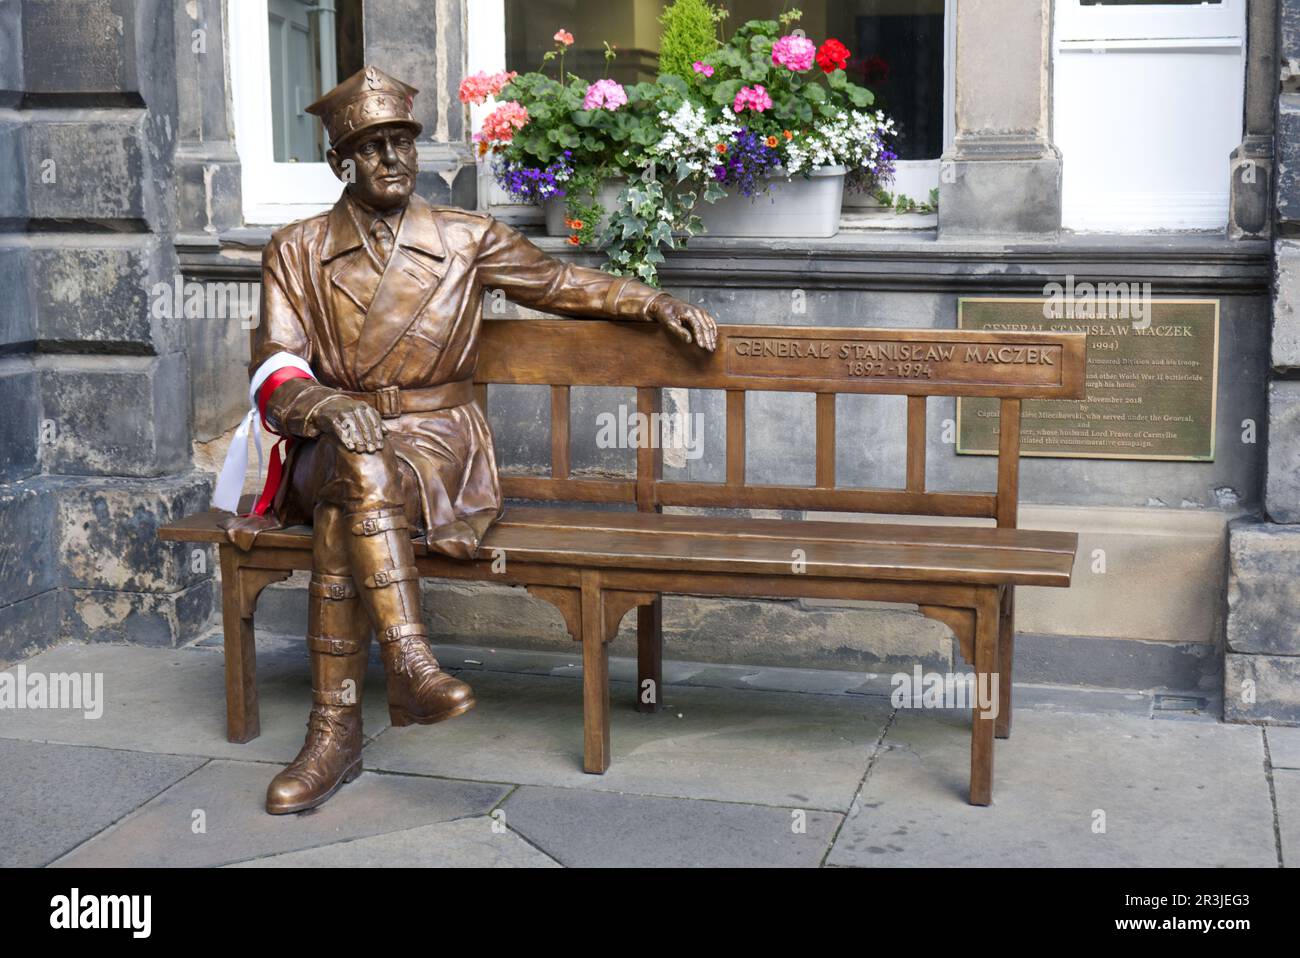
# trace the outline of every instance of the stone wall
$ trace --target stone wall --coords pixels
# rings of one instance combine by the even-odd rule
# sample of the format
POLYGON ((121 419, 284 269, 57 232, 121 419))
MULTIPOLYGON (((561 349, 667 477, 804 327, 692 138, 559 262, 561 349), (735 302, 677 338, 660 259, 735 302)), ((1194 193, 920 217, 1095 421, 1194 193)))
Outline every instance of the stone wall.
POLYGON ((1266 92, 1258 104, 1248 98, 1248 126, 1251 110, 1276 111, 1276 137, 1271 156, 1275 164, 1275 264, 1268 400, 1268 440, 1262 518, 1233 524, 1230 537, 1230 570, 1224 688, 1225 717, 1235 721, 1300 723, 1300 528, 1300 150, 1300 0, 1278 0, 1277 55, 1259 83, 1266 92))
POLYGON ((174 4, 155 0, 8 0, 0 4, 0 147, 8 173, 0 186, 0 392, 6 411, 0 425, 0 658, 9 661, 65 638, 174 644, 191 638, 212 614, 213 583, 203 556, 195 562, 186 547, 161 547, 154 536, 158 524, 206 504, 209 479, 191 471, 187 332, 182 322, 154 316, 148 291, 175 275, 173 175, 177 114, 172 38, 174 4))

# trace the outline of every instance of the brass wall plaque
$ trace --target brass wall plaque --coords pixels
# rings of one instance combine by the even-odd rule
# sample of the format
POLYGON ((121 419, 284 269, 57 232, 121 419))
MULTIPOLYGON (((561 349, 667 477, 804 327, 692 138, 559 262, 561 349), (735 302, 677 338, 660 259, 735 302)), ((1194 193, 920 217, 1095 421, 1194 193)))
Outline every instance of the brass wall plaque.
MULTIPOLYGON (((958 328, 976 330, 1085 332, 1087 336, 1086 400, 1028 400, 1022 408, 1022 455, 1044 457, 1208 461, 1214 460, 1218 357, 1219 300, 1120 300, 1100 298, 1085 301, 1054 299, 964 298, 958 302, 958 328)), ((998 403, 993 399, 959 398, 957 402, 957 450, 960 454, 993 455, 998 450, 998 403)))

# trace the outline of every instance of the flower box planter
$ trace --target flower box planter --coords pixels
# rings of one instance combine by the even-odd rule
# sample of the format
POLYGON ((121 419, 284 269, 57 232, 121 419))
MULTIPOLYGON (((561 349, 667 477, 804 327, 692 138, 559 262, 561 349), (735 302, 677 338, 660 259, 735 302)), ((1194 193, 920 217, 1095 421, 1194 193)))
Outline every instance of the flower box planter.
POLYGON ((719 237, 794 238, 826 238, 838 234, 844 193, 845 166, 831 166, 813 170, 807 178, 799 174, 790 179, 772 177, 767 191, 750 198, 734 191, 713 203, 700 202, 695 209, 704 225, 704 235, 719 237))
MULTIPOLYGON (((546 199, 543 203, 546 231, 548 236, 560 237, 569 235, 572 231, 565 223, 567 214, 565 197, 554 197, 546 199)), ((596 199, 606 211, 613 210, 617 205, 620 192, 626 185, 627 180, 620 178, 605 180, 597 191, 596 199)), ((608 223, 608 215, 597 224, 596 234, 598 237, 608 223)))

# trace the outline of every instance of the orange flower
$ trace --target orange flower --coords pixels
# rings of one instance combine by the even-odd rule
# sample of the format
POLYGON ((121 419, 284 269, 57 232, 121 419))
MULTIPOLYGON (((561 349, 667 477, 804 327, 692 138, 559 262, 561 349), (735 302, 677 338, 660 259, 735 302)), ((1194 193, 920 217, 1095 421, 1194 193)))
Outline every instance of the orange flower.
POLYGON ((766 145, 770 148, 776 148, 779 142, 777 136, 771 135, 766 138, 766 145))
POLYGON ((727 145, 724 143, 718 143, 715 148, 719 154, 725 154, 727 151, 727 145))
POLYGON ((584 228, 584 224, 582 220, 578 219, 574 219, 570 224, 570 228, 577 230, 581 230, 584 228))
POLYGON ((579 236, 577 234, 573 234, 568 237, 569 244, 574 245, 580 245, 581 241, 579 236))
POLYGON ((794 135, 790 130, 784 130, 783 133, 784 136, 787 141, 792 140, 794 135))

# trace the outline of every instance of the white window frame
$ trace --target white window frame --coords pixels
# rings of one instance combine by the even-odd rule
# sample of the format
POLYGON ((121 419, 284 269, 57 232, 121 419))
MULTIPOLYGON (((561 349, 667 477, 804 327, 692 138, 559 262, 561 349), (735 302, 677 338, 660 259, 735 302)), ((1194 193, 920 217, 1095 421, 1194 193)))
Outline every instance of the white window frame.
POLYGON ((1241 140, 1244 87, 1246 29, 1245 0, 1225 0, 1218 4, 1153 4, 1141 6, 1085 6, 1078 0, 1056 0, 1053 75, 1053 130, 1065 162, 1064 207, 1065 228, 1093 232, 1145 232, 1151 230, 1219 230, 1228 225, 1229 153, 1241 140), (1084 124, 1091 104, 1076 98, 1093 96, 1061 82, 1059 73, 1066 58, 1076 64, 1086 57, 1127 56, 1158 57, 1164 55, 1183 58, 1232 57, 1233 86, 1224 92, 1233 102, 1226 111, 1230 125, 1217 127, 1215 139, 1224 142, 1222 187, 1211 192, 1123 192, 1123 182, 1115 182, 1105 195, 1092 196, 1070 185, 1071 142, 1094 135, 1071 124, 1084 124))
POLYGON ((225 4, 235 145, 240 162, 244 222, 249 225, 278 225, 317 214, 331 207, 338 200, 342 185, 325 162, 301 163, 275 162, 271 105, 268 13, 267 0, 230 0, 225 4))
POLYGON ((1084 5, 1078 0, 1057 0, 1056 28, 1058 41, 1128 40, 1145 41, 1172 39, 1228 39, 1239 35, 1243 21, 1245 0, 1225 0, 1217 4, 1153 4, 1140 6, 1112 6, 1084 5))
MULTIPOLYGON (((497 72, 506 70, 505 15, 505 0, 474 0, 468 5, 467 44, 469 72, 497 72)), ((951 151, 955 135, 955 76, 956 0, 945 0, 944 19, 944 126, 943 153, 951 151)), ((896 172, 890 191, 897 195, 905 195, 919 202, 927 201, 931 192, 939 186, 941 158, 895 162, 896 172)), ((478 165, 479 205, 481 209, 491 208, 495 210, 507 207, 515 211, 530 210, 513 203, 495 182, 486 163, 480 160, 478 165)), ((477 131, 484 117, 496 106, 490 99, 485 105, 471 105, 471 129, 477 131)), ((540 220, 540 209, 535 215, 519 212, 524 218, 540 220)))

